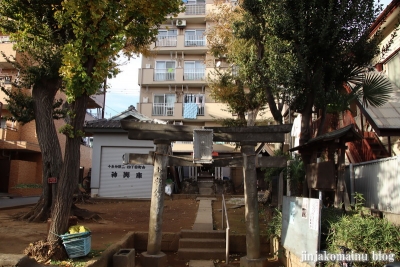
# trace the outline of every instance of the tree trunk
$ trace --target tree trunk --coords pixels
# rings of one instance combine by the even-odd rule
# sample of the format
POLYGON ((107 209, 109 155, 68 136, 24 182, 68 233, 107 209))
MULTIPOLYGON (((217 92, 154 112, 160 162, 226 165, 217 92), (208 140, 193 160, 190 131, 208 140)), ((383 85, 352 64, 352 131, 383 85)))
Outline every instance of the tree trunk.
POLYGON ((270 111, 276 123, 280 125, 283 123, 283 117, 281 112, 277 107, 276 103, 275 102, 275 98, 272 91, 272 88, 268 86, 266 86, 266 91, 265 89, 268 104, 270 111))
POLYGON ((259 110, 257 107, 256 109, 250 110, 248 111, 247 122, 247 126, 255 126, 256 118, 258 114, 259 110))
POLYGON ((326 107, 324 107, 321 109, 320 122, 316 135, 317 136, 321 135, 322 134, 323 134, 324 127, 326 120, 326 107))
POLYGON ((44 221, 49 218, 51 206, 56 194, 56 188, 55 184, 50 185, 47 181, 49 177, 58 177, 61 170, 62 162, 62 156, 61 149, 56 130, 53 117, 53 107, 55 96, 61 84, 61 80, 47 80, 33 85, 32 94, 34 105, 36 132, 42 156, 42 175, 43 191, 40 199, 33 209, 23 216, 22 219, 35 222, 44 221))
POLYGON ((86 107, 88 99, 89 98, 85 95, 78 97, 69 105, 74 115, 70 120, 70 124, 73 128, 73 131, 66 136, 64 163, 58 184, 58 191, 52 211, 52 219, 48 236, 48 241, 52 242, 57 240, 58 238, 55 234, 59 235, 65 233, 68 229, 68 222, 73 202, 73 194, 78 185, 79 179, 80 151, 81 139, 80 130, 83 134, 83 126, 85 118, 86 107))
POLYGON ((301 129, 299 144, 299 145, 303 145, 310 139, 312 135, 311 130, 311 120, 312 110, 314 103, 315 97, 315 93, 313 89, 311 87, 312 82, 308 82, 310 90, 308 93, 307 99, 304 108, 301 113, 302 114, 301 129))

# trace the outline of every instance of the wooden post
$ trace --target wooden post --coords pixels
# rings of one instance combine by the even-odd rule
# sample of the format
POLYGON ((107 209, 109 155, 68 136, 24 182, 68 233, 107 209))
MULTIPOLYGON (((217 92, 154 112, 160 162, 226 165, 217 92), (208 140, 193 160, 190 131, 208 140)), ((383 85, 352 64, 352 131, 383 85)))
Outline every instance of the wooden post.
POLYGON ((170 145, 170 141, 162 140, 155 140, 153 144, 156 144, 156 149, 154 165, 153 178, 152 191, 150 212, 149 225, 147 252, 148 255, 158 255, 161 251, 162 225, 162 219, 164 203, 165 183, 167 176, 168 153, 168 149, 170 145))
POLYGON ((257 184, 255 163, 255 147, 256 143, 241 142, 241 150, 243 157, 244 190, 245 204, 245 211, 246 233, 246 245, 247 259, 258 259, 260 255, 259 222, 258 209, 257 184))

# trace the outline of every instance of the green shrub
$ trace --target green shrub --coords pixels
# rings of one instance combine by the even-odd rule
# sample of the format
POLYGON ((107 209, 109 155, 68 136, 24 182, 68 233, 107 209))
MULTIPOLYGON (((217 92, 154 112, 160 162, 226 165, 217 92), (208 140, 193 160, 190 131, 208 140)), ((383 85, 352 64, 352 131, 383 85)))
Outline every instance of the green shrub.
POLYGON ((273 237, 281 237, 282 223, 282 214, 280 210, 279 209, 275 209, 268 223, 266 231, 268 236, 273 237))
POLYGON ((18 184, 14 187, 12 188, 41 188, 44 186, 41 184, 35 184, 31 183, 33 184, 18 184))
MULTIPOLYGON (((355 262, 353 266, 383 266, 388 262, 378 261, 372 261, 372 252, 378 253, 395 254, 395 260, 400 260, 400 228, 392 224, 387 220, 374 217, 369 215, 354 214, 342 216, 338 221, 330 223, 329 233, 327 238, 328 250, 331 253, 339 253, 339 246, 344 246, 350 248, 353 253, 364 253, 368 255, 368 262, 355 262)), ((328 266, 333 266, 333 263, 329 263, 328 266)))

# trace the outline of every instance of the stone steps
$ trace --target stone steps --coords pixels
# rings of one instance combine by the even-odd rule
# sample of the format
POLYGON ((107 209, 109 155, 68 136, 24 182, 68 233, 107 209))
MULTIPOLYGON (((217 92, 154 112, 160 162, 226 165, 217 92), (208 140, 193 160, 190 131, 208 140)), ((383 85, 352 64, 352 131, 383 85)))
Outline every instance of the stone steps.
POLYGON ((186 230, 182 229, 181 232, 181 236, 180 234, 181 239, 184 238, 196 238, 215 239, 225 239, 225 236, 226 232, 222 230, 216 230, 204 231, 186 230))
POLYGON ((195 259, 200 260, 209 260, 214 259, 212 260, 218 259, 222 260, 225 259, 225 248, 211 248, 213 249, 207 248, 179 248, 178 253, 178 257, 183 260, 191 260, 195 259))
POLYGON ((179 241, 179 247, 186 248, 225 248, 226 244, 225 239, 202 238, 181 238, 179 241))
POLYGON ((226 255, 225 250, 225 231, 217 230, 213 230, 212 209, 212 202, 215 198, 199 198, 196 200, 200 200, 198 211, 195 222, 191 230, 181 230, 179 243, 178 258, 185 260, 206 260, 217 259, 224 260, 226 255))

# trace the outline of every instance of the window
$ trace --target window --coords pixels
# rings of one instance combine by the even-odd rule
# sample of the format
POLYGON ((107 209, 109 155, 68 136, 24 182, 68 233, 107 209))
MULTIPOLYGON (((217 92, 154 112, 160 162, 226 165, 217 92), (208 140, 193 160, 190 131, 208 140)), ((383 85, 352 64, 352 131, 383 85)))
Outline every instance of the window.
POLYGON ((400 87, 400 77, 398 74, 400 71, 400 54, 397 54, 386 64, 388 69, 388 77, 390 81, 394 83, 397 87, 400 87))
POLYGON ((174 114, 174 106, 176 98, 176 94, 162 94, 158 95, 154 95, 153 110, 153 115, 156 116, 173 116, 174 114))
POLYGON ((204 35, 205 31, 203 30, 186 30, 185 33, 185 46, 205 46, 206 44, 206 39, 204 35))
POLYGON ((157 37, 156 46, 176 46, 177 44, 177 30, 175 29, 170 30, 162 29, 160 30, 159 31, 157 37))
POLYGON ((175 80, 175 61, 156 61, 155 71, 154 76, 155 74, 154 79, 156 81, 171 81, 175 80))
POLYGON ((203 62, 201 61, 185 61, 184 64, 184 80, 203 80, 205 76, 205 66, 203 62))

